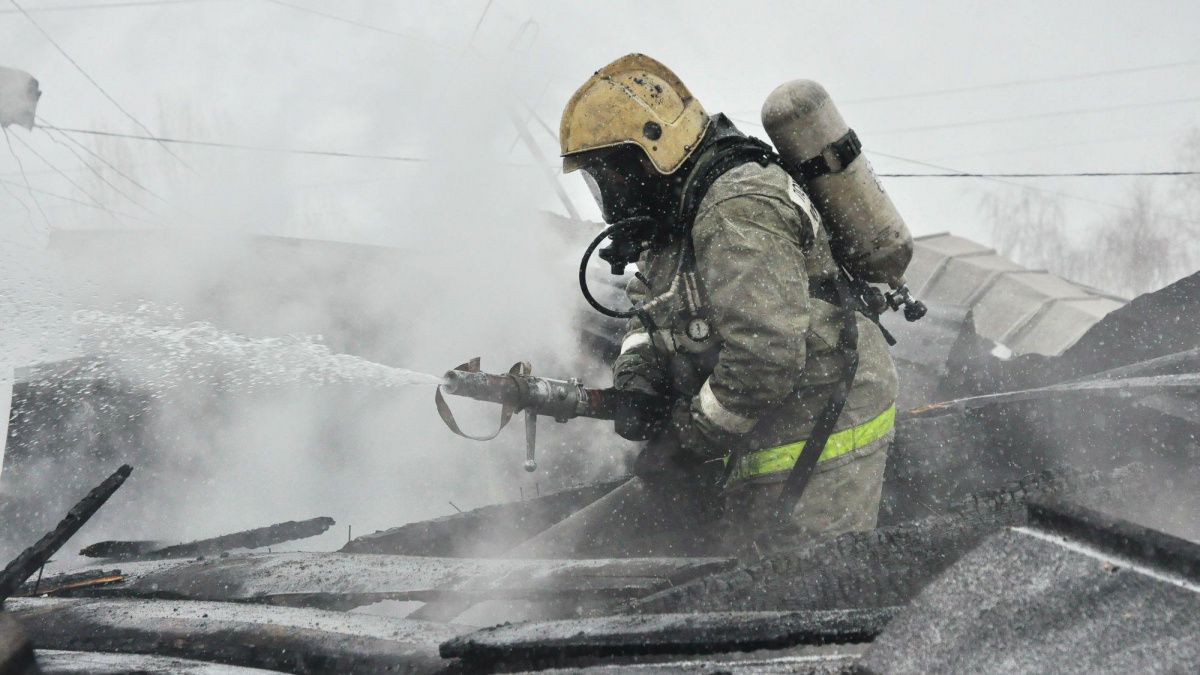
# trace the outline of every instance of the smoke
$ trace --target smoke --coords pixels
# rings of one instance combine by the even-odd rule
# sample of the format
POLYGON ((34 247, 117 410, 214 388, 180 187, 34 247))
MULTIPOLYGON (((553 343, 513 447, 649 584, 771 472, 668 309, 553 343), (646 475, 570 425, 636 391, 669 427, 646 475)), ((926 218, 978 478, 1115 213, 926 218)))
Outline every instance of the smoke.
MULTIPOLYGON (((409 387, 476 355, 493 371, 529 359, 539 374, 596 376, 601 370, 582 352, 573 318, 580 304, 574 278, 578 241, 547 226, 541 210, 561 207, 534 156, 517 142, 513 117, 528 118, 522 106, 545 87, 533 71, 513 67, 509 53, 485 56, 373 46, 373 58, 389 54, 388 66, 356 79, 356 91, 338 79, 352 64, 299 54, 295 66, 309 75, 240 112, 208 106, 186 113, 169 103, 151 127, 169 137, 249 139, 263 147, 359 148, 365 154, 413 156, 421 162, 379 162, 172 147, 176 160, 152 144, 87 143, 116 166, 81 172, 80 184, 102 204, 120 204, 119 214, 92 208, 58 210, 48 250, 63 261, 67 300, 56 303, 59 327, 80 333, 73 352, 103 357, 93 369, 75 373, 121 388, 103 403, 67 404, 20 445, 51 457, 22 464, 23 493, 39 501, 20 515, 45 527, 87 488, 124 460, 135 464, 134 476, 74 542, 81 545, 105 538, 185 540, 286 520, 329 514, 340 527, 303 547, 339 547, 349 525, 358 534, 548 490, 619 471, 628 448, 597 422, 580 421, 539 433, 542 470, 522 473, 523 435, 516 429, 485 445, 453 437, 436 416, 429 386, 409 387), (147 207, 126 202, 114 184, 147 207), (315 106, 325 117, 301 115, 315 106)), ((454 403, 471 430, 496 424, 494 407, 454 403)), ((554 141, 529 119, 544 154, 553 157, 554 141)), ((19 363, 56 361, 57 356, 20 358, 19 363)), ((59 86, 44 79, 48 104, 59 86)), ((58 123, 63 116, 47 105, 44 114, 58 123)))

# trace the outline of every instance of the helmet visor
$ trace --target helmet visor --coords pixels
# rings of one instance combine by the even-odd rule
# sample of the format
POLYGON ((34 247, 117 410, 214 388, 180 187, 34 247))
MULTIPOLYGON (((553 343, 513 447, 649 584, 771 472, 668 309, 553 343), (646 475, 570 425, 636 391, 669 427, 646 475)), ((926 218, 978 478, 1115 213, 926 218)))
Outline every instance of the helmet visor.
POLYGON ((597 202, 605 222, 612 223, 631 217, 652 215, 660 210, 662 179, 651 174, 642 158, 643 153, 635 146, 622 146, 586 154, 592 155, 580 164, 584 179, 597 202))

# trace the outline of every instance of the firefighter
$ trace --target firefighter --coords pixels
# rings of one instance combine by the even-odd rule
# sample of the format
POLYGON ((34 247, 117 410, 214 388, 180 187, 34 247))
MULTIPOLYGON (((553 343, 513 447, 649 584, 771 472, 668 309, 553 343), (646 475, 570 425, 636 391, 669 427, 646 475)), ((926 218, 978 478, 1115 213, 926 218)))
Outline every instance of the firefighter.
MULTIPOLYGON (((617 432, 628 439, 648 440, 634 465, 648 490, 718 492, 728 538, 755 531, 773 522, 781 488, 842 376, 848 359, 843 330, 849 308, 839 290, 839 268, 819 213, 803 189, 772 156, 769 146, 740 133, 723 114, 709 115, 673 72, 648 56, 631 53, 597 71, 571 98, 562 115, 560 139, 564 172, 580 171, 594 194, 607 224, 628 223, 642 249, 626 293, 643 312, 631 320, 613 368, 614 387, 651 393, 677 402, 666 417, 637 408, 618 411, 617 432)), ((805 535, 832 534, 875 527, 889 442, 893 439, 897 377, 881 328, 866 316, 855 313, 857 368, 837 420, 798 503, 781 515, 805 535)))

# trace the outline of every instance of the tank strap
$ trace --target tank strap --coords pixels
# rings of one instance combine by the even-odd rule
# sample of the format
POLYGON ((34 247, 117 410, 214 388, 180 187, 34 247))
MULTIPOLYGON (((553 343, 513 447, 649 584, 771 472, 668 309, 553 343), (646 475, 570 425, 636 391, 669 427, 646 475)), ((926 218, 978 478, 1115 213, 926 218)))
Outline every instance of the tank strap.
POLYGON ((793 173, 802 176, 806 181, 810 181, 821 176, 840 172, 862 154, 862 144, 854 130, 850 128, 843 136, 828 145, 816 156, 802 161, 793 173))
POLYGON ((704 151, 683 188, 680 200, 680 207, 677 219, 679 226, 689 232, 692 224, 698 213, 700 205, 712 185, 727 172, 741 165, 752 162, 765 166, 772 163, 783 166, 780 158, 768 144, 756 138, 739 135, 718 139, 711 148, 704 151))

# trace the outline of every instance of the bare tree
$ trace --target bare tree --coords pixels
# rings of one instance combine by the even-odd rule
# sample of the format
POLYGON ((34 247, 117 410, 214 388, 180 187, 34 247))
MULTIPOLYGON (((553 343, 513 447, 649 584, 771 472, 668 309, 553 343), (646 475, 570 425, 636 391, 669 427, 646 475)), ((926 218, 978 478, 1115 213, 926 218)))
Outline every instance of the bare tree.
POLYGON ((1023 191, 1017 193, 993 193, 984 197, 983 208, 992 225, 993 244, 999 253, 1030 267, 1049 269, 1057 266, 1061 261, 1062 250, 1068 246, 1065 228, 1065 215, 1060 203, 1056 200, 1033 192, 1023 191))
MULTIPOLYGON (((985 215, 991 222, 994 244, 998 252, 1028 267, 1045 269, 1068 279, 1118 294, 1132 296, 1159 288, 1200 268, 1200 176, 1183 176, 1156 190, 1157 185, 1142 180, 1133 185, 1119 210, 1084 227, 1069 229, 1059 199, 1025 191, 991 194, 984 198, 982 206, 985 215)), ((1200 170, 1200 129, 1192 131, 1180 148, 1176 163, 1185 169, 1200 170)))
POLYGON ((1181 254, 1180 233, 1171 225, 1169 217, 1160 212, 1158 200, 1152 187, 1144 182, 1137 182, 1131 190, 1128 199, 1128 209, 1098 223, 1093 235, 1089 237, 1089 248, 1097 254, 1089 275, 1093 285, 1131 295, 1154 290, 1176 279, 1188 262, 1181 254))

